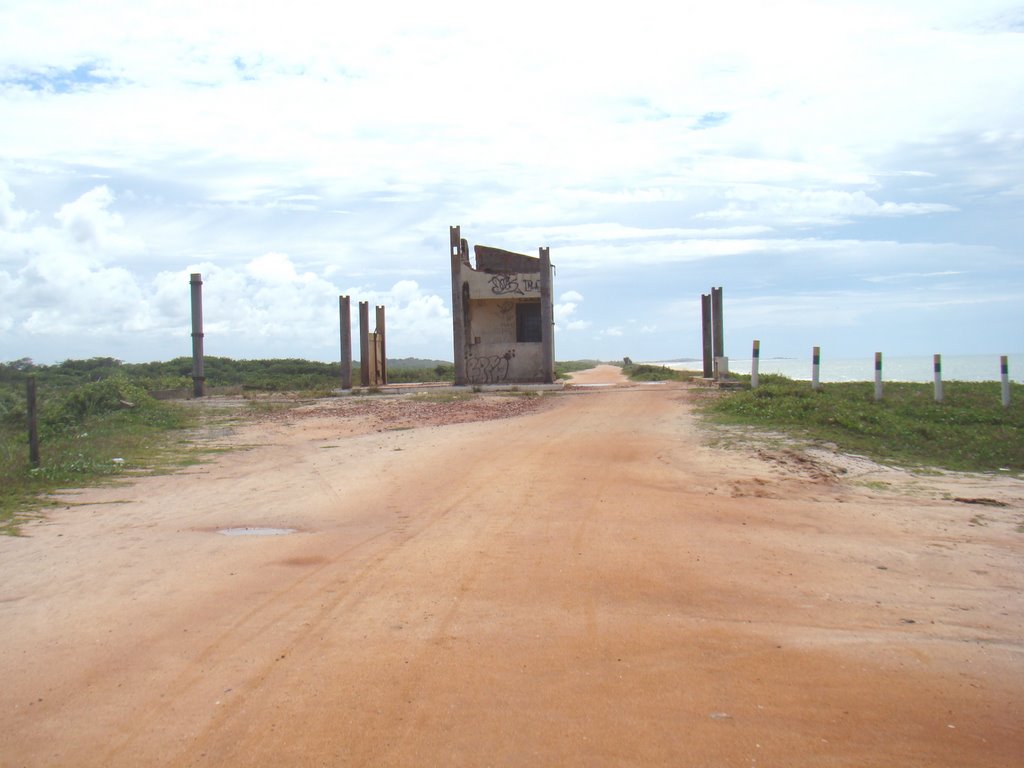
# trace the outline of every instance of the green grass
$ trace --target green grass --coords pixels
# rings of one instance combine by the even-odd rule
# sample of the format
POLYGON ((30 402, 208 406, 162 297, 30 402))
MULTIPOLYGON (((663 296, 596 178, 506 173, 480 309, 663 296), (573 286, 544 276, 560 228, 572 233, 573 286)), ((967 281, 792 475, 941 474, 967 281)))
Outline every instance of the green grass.
POLYGON ((596 360, 575 360, 571 361, 556 361, 554 365, 554 371, 556 380, 565 378, 570 373, 583 370, 587 370, 601 364, 601 362, 596 360))
POLYGON ((945 382, 943 404, 935 403, 931 384, 885 383, 883 401, 875 402, 872 382, 830 383, 814 391, 807 382, 796 382, 777 375, 764 375, 757 389, 720 393, 706 399, 701 409, 712 422, 731 425, 747 425, 768 430, 786 432, 801 438, 833 443, 842 451, 865 455, 875 460, 911 467, 989 472, 1004 469, 1024 474, 1024 386, 1012 384, 1011 407, 1002 408, 999 383, 945 382))
POLYGON ((60 393, 51 392, 39 398, 40 465, 34 468, 29 462, 26 425, 23 412, 10 407, 0 418, 0 533, 17 534, 19 520, 46 505, 46 495, 61 489, 76 488, 115 480, 120 477, 175 467, 196 460, 198 450, 186 437, 186 429, 196 424, 196 416, 181 406, 155 401, 122 377, 77 387, 60 393))
POLYGON ((623 373, 632 381, 684 381, 693 378, 696 374, 690 371, 682 371, 671 369, 665 366, 660 366, 645 364, 631 364, 623 366, 623 373))

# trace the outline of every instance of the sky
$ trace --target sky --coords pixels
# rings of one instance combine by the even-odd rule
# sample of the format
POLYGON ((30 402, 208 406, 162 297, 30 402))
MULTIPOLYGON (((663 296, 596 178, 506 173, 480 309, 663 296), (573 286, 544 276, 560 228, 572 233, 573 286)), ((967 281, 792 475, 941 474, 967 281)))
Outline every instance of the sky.
POLYGON ((103 355, 138 363, 191 355, 189 274, 203 274, 206 354, 243 358, 298 357, 338 361, 338 295, 386 306, 389 356, 453 359, 448 227, 457 224, 468 241, 534 255, 549 246, 553 264, 557 359, 660 360, 701 356, 700 296, 723 287, 726 355, 743 358, 759 338, 762 357, 806 356, 813 345, 829 356, 1022 353, 1024 337, 1024 3, 992 0, 812 2, 569 2, 377 3, 0 0, 0 362, 29 358, 41 364, 103 355))

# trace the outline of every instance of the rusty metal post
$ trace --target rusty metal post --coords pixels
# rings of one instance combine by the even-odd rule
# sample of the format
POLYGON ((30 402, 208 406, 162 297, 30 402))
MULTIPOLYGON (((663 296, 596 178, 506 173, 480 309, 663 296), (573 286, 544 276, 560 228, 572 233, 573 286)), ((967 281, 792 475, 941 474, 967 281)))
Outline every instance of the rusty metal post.
POLYGON ((711 296, 708 294, 702 294, 701 299, 702 327, 703 367, 703 378, 708 379, 713 377, 712 309, 711 296))
POLYGON ((370 381, 369 328, 369 305, 367 301, 359 302, 360 358, 360 380, 362 386, 370 386, 370 381))
POLYGON ((452 294, 453 338, 453 349, 455 377, 455 385, 462 386, 467 385, 465 310, 463 303, 463 297, 461 273, 462 261, 461 235, 459 226, 452 226, 450 230, 450 251, 452 294))
POLYGON ((552 271, 549 248, 542 246, 539 250, 540 270, 541 350, 542 356, 543 382, 549 384, 554 382, 554 324, 552 300, 552 271))
POLYGON ((26 383, 27 405, 27 420, 30 464, 34 468, 39 466, 40 460, 36 387, 36 376, 29 376, 26 383))
POLYGON ((352 357, 350 297, 345 295, 339 297, 340 344, 341 350, 340 376, 342 390, 348 390, 352 388, 352 357))
POLYGON ((375 307, 376 319, 376 327, 375 332, 379 339, 380 358, 379 364, 381 375, 379 384, 388 384, 386 345, 386 333, 385 308, 382 304, 375 307))
POLYGON ((202 283, 201 273, 192 273, 190 281, 191 291, 192 336, 193 368, 192 374, 193 382, 193 397, 201 397, 205 396, 204 343, 202 301, 202 283))

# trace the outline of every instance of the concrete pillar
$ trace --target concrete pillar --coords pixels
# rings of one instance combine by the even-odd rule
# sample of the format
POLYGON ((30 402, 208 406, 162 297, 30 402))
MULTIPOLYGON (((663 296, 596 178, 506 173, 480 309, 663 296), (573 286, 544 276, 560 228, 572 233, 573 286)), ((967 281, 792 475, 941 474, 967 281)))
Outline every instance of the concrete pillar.
POLYGON ((453 349, 455 376, 455 384, 461 386, 468 384, 466 361, 466 342, 461 271, 462 267, 462 243, 459 226, 450 227, 450 253, 452 292, 453 349))
POLYGON ((346 391, 352 388, 352 358, 350 296, 339 296, 340 343, 341 349, 341 362, 340 366, 341 388, 346 391))
POLYGON ((702 329, 703 365, 703 378, 708 379, 713 378, 713 354, 712 331, 712 312, 711 295, 702 293, 701 300, 702 329))
POLYGON ((941 354, 933 354, 934 386, 934 397, 936 403, 943 403, 943 386, 942 377, 941 354))
POLYGON ((387 365, 386 342, 385 308, 382 304, 375 307, 376 317, 376 327, 375 331, 380 341, 379 347, 380 351, 380 357, 379 364, 381 375, 379 384, 388 384, 387 365))
POLYGON ((190 281, 191 289, 192 342, 193 364, 193 397, 203 397, 205 393, 203 312, 202 311, 202 282, 201 273, 192 273, 190 281))
POLYGON ((370 386, 369 325, 369 306, 367 301, 359 302, 360 359, 361 373, 360 381, 362 386, 370 386))
POLYGON ((554 327, 552 297, 552 273, 549 248, 542 246, 539 250, 540 265, 541 334, 543 381, 550 384, 554 382, 554 327))
POLYGON ((716 288, 712 287, 711 293, 713 335, 713 358, 724 357, 724 333, 723 310, 723 289, 720 287, 716 288))

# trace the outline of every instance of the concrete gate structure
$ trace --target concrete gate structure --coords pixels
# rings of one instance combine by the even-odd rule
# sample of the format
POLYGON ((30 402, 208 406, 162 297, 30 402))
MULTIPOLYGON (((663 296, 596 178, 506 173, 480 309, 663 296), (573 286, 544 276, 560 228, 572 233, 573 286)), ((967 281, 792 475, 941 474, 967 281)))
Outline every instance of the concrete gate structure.
POLYGON ((468 242, 461 238, 459 226, 450 227, 450 242, 455 372, 456 384, 554 383, 554 331, 552 293, 552 270, 548 248, 540 247, 538 258, 486 246, 474 246, 475 266, 470 262, 468 242))

